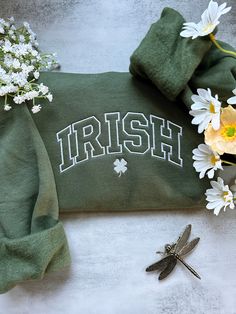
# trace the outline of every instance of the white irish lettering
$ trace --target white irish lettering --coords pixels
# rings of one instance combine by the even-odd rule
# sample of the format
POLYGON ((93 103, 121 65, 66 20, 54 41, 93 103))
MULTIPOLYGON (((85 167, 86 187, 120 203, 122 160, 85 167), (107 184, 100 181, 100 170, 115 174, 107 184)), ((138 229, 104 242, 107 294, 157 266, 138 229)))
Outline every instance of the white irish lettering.
POLYGON ((177 165, 181 167, 183 166, 183 160, 181 157, 181 145, 182 127, 167 120, 166 121, 162 118, 152 115, 151 114, 150 119, 152 126, 152 130, 153 144, 151 150, 151 155, 157 158, 166 160, 166 153, 168 157, 168 161, 177 165))
POLYGON ((151 157, 160 160, 166 160, 173 164, 183 167, 183 159, 181 156, 182 127, 170 121, 154 115, 147 116, 142 113, 132 112, 127 112, 122 118, 120 112, 105 113, 100 119, 94 116, 88 117, 71 124, 57 133, 56 138, 59 145, 59 149, 61 160, 59 167, 60 172, 64 172, 80 163, 94 158, 101 157, 107 154, 114 154, 118 155, 124 153, 141 155, 149 153, 151 157))

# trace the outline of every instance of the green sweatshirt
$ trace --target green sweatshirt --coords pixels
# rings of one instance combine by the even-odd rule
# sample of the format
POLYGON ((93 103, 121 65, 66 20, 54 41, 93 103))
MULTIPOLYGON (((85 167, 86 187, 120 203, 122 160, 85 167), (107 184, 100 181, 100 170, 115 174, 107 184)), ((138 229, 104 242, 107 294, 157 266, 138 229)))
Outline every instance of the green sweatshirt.
POLYGON ((125 211, 182 208, 200 208, 205 202, 204 193, 207 186, 200 180, 192 165, 192 150, 204 140, 198 134, 195 127, 191 125, 191 119, 184 105, 179 101, 174 102, 170 101, 159 92, 155 86, 148 83, 134 78, 128 73, 80 74, 50 73, 43 73, 40 79, 54 91, 54 100, 52 104, 45 106, 41 113, 33 116, 37 128, 42 138, 49 156, 54 173, 59 202, 60 211, 103 211, 120 210, 125 211))
POLYGON ((70 264, 69 250, 62 224, 59 220, 59 211, 125 211, 185 208, 189 210, 205 207, 204 193, 208 185, 208 181, 200 180, 192 165, 192 150, 204 141, 192 124, 188 111, 191 104, 191 95, 200 87, 209 87, 223 99, 231 96, 231 91, 235 88, 236 60, 217 51, 207 38, 194 40, 181 38, 179 34, 184 20, 178 12, 168 8, 163 11, 160 20, 152 25, 147 35, 131 57, 130 70, 132 74, 114 72, 98 74, 41 73, 40 80, 52 90, 54 97, 53 103, 41 102, 43 109, 37 114, 32 114, 26 105, 17 105, 9 112, 4 111, 2 98, 0 110, 0 288, 2 294, 22 281, 42 278, 46 272, 58 270, 70 264))

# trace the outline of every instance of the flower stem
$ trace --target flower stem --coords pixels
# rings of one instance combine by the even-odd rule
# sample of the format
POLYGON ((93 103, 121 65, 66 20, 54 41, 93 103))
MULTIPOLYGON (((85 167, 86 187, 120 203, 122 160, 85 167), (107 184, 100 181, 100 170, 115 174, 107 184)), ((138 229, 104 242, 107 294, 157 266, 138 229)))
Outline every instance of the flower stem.
POLYGON ((227 54, 229 54, 235 57, 236 59, 236 52, 235 52, 228 50, 225 49, 221 47, 219 43, 217 42, 215 37, 214 34, 210 33, 212 34, 209 34, 210 39, 218 49, 227 54))
POLYGON ((227 161, 221 159, 222 162, 229 165, 236 166, 236 163, 231 162, 227 161))

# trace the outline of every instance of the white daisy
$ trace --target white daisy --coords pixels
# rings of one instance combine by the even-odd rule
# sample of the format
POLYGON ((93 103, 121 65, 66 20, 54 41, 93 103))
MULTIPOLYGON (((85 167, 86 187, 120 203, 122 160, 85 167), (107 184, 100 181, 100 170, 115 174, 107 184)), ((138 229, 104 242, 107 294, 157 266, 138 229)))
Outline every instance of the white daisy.
POLYGON ((235 96, 232 97, 227 100, 227 103, 230 104, 236 104, 236 88, 232 91, 235 96))
POLYGON ((232 190, 233 196, 233 200, 236 207, 236 179, 235 180, 234 184, 235 182, 235 184, 230 187, 231 192, 232 190))
MULTIPOLYGON (((236 178, 234 184, 235 185, 232 185, 230 189, 232 189, 230 190, 236 193, 236 178)), ((236 196, 236 195, 235 194, 235 196, 236 196)))
POLYGON ((197 24, 193 22, 188 22, 183 24, 183 29, 181 33, 180 32, 180 36, 185 37, 185 38, 192 37, 192 39, 195 39, 200 36, 200 28, 199 24, 197 24))
POLYGON ((36 105, 34 105, 31 110, 34 114, 39 112, 41 109, 42 108, 40 104, 36 105))
POLYGON ((210 89, 204 90, 206 89, 197 89, 197 91, 198 95, 194 95, 190 98, 192 99, 194 103, 191 107, 192 110, 188 113, 194 117, 191 124, 198 125, 198 133, 202 133, 208 126, 209 123, 211 122, 214 130, 218 130, 220 127, 220 115, 221 103, 218 99, 218 95, 214 95, 216 96, 214 98, 211 94, 211 90, 210 89))
POLYGON ((204 144, 200 144, 197 148, 192 151, 194 155, 193 156, 194 161, 193 165, 196 171, 199 172, 199 178, 202 179, 205 175, 207 171, 207 174, 208 178, 212 179, 216 170, 219 169, 223 170, 223 168, 221 164, 221 160, 219 154, 213 151, 208 145, 204 144))
POLYGON ((228 185, 225 185, 223 179, 219 177, 218 176, 217 181, 212 181, 210 182, 212 187, 211 189, 207 189, 207 190, 205 194, 207 196, 206 200, 208 201, 206 208, 210 210, 214 210, 214 215, 218 215, 221 209, 224 208, 224 212, 228 206, 230 209, 234 209, 235 207, 233 199, 233 194, 228 185))
POLYGON ((208 6, 208 7, 203 13, 201 17, 201 21, 197 24, 192 22, 188 23, 184 23, 183 30, 180 34, 183 37, 192 37, 192 39, 194 39, 200 36, 205 36, 213 32, 217 25, 219 25, 219 18, 224 14, 228 13, 231 9, 231 7, 226 8, 226 3, 221 4, 223 5, 217 5, 219 4, 215 1, 211 0, 208 6))

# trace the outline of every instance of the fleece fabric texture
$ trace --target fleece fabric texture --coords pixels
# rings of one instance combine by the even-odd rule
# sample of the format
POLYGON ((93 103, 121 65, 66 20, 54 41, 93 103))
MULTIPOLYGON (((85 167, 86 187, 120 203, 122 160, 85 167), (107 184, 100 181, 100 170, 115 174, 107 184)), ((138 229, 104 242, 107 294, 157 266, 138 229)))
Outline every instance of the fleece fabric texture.
POLYGON ((45 147, 32 119, 27 107, 23 105, 15 108, 9 112, 4 112, 1 103, 0 122, 0 187, 0 279, 0 293, 6 292, 20 282, 27 280, 39 279, 43 277, 46 272, 57 270, 69 265, 70 261, 70 257, 67 242, 62 224, 58 220, 58 202, 54 179, 51 167, 45 147))
MULTIPOLYGON (((204 57, 202 61, 199 66, 193 74, 185 89, 181 94, 181 98, 187 107, 190 109, 192 102, 191 97, 193 93, 196 93, 197 88, 210 88, 213 95, 217 94, 223 106, 227 106, 226 100, 233 96, 232 91, 236 85, 236 58, 229 55, 223 53, 213 45, 204 57)), ((231 46, 226 43, 219 41, 220 45, 227 50, 235 51, 235 49, 231 46)))
MULTIPOLYGON (((191 96, 196 92, 197 88, 210 88, 213 95, 218 94, 220 101, 225 102, 228 98, 233 96, 232 91, 236 85, 236 58, 224 53, 214 46, 208 37, 200 37, 193 40, 190 38, 182 38, 180 34, 183 24, 185 21, 181 14, 170 8, 165 8, 162 13, 160 19, 152 25, 148 32, 137 48, 130 57, 130 73, 135 77, 146 80, 151 81, 168 99, 173 100, 181 99, 189 110, 192 104, 191 96)), ((228 50, 235 51, 235 49, 226 43, 218 41, 223 48, 228 50)))
POLYGON ((201 62, 205 54, 210 48, 212 44, 208 37, 203 37, 195 39, 195 40, 183 38, 180 35, 181 30, 185 21, 181 14, 170 8, 165 8, 163 11, 159 20, 151 25, 151 27, 146 35, 132 55, 130 59, 130 65, 129 69, 132 75, 149 80, 170 100, 175 100, 180 93, 185 87, 191 78, 194 72, 201 62))
POLYGON ((207 38, 193 40, 179 37, 184 18, 177 12, 168 8, 163 11, 160 21, 153 24, 147 35, 131 57, 130 70, 134 77, 128 73, 78 74, 52 73, 41 73, 40 81, 48 85, 54 96, 53 102, 42 101, 43 109, 39 114, 32 114, 26 105, 18 105, 8 112, 3 111, 3 102, 1 98, 0 121, 0 255, 0 292, 7 291, 19 282, 42 278, 46 272, 61 269, 71 263, 67 242, 62 225, 58 219, 59 211, 91 211, 134 210, 184 208, 192 209, 204 206, 205 202, 204 192, 209 186, 208 180, 200 180, 192 165, 192 149, 203 141, 202 136, 197 134, 197 128, 191 125, 191 119, 185 105, 190 106, 192 92, 198 87, 210 87, 223 98, 230 97, 235 84, 235 72, 236 60, 217 51, 207 38))
POLYGON ((44 108, 39 114, 32 115, 49 155, 55 178, 59 202, 60 211, 122 211, 172 209, 181 208, 193 209, 201 208, 205 203, 205 191, 208 185, 208 180, 200 180, 192 165, 192 150, 203 141, 202 136, 197 133, 195 127, 191 125, 191 118, 181 101, 171 102, 153 85, 148 82, 135 79, 128 73, 111 73, 98 74, 41 73, 41 79, 53 91, 54 99, 51 105, 43 102, 44 108))

